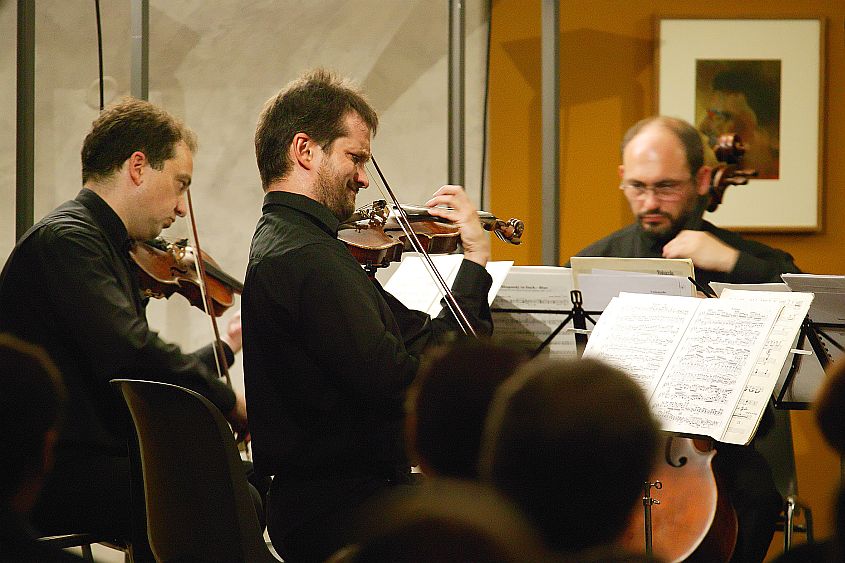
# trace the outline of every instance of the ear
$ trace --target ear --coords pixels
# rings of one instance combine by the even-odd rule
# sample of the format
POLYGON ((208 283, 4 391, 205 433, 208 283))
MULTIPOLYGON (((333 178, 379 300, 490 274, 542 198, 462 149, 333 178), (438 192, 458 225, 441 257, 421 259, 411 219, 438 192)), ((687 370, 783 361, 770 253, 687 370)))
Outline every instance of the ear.
POLYGON ((126 162, 130 178, 135 185, 140 185, 143 179, 144 171, 145 167, 149 164, 145 154, 139 151, 134 151, 129 157, 126 162))
POLYGON ((697 195, 703 196, 708 194, 710 186, 712 169, 710 166, 702 166, 698 171, 695 178, 697 195))
POLYGON ((305 133, 300 132, 295 135, 289 148, 291 159, 300 166, 308 170, 312 169, 315 163, 316 153, 315 155, 316 145, 312 139, 305 133))
POLYGON ((624 165, 620 164, 617 169, 620 180, 624 179, 624 165))

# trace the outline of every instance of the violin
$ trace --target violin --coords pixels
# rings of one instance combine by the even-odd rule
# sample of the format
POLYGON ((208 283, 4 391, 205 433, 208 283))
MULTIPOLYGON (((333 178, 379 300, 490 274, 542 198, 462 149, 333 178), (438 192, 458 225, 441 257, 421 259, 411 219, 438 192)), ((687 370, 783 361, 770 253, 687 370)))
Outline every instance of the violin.
MULTIPOLYGON (((175 293, 182 295, 194 306, 206 310, 199 276, 194 248, 187 245, 187 241, 168 242, 159 238, 149 242, 135 241, 130 250, 130 256, 135 263, 140 287, 144 296, 150 298, 168 298, 175 293)), ((219 317, 234 304, 234 294, 242 294, 243 284, 223 271, 215 261, 205 253, 202 253, 203 263, 207 276, 207 289, 210 299, 214 316, 219 317)))
MULTIPOLYGON (((392 262, 399 261, 403 251, 413 251, 412 242, 384 200, 378 200, 359 209, 345 222, 339 226, 338 238, 345 243, 358 262, 370 272, 377 268, 386 267, 392 262)), ((409 222, 424 251, 431 254, 446 254, 456 252, 460 240, 459 229, 446 220, 430 214, 427 207, 402 205, 409 222)), ((516 245, 520 243, 524 228, 523 222, 514 218, 504 221, 487 212, 479 211, 478 216, 483 228, 496 234, 500 240, 516 245)))

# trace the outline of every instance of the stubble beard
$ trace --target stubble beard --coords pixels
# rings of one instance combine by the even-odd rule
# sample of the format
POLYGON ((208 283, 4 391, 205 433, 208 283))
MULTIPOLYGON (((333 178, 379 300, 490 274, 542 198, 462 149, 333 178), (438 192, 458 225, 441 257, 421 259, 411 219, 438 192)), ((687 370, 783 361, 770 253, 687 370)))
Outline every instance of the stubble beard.
POLYGON ((330 211, 339 221, 343 221, 350 217, 355 211, 355 196, 356 192, 352 191, 339 175, 329 168, 327 162, 323 162, 320 166, 317 176, 317 192, 322 204, 327 207, 330 211))

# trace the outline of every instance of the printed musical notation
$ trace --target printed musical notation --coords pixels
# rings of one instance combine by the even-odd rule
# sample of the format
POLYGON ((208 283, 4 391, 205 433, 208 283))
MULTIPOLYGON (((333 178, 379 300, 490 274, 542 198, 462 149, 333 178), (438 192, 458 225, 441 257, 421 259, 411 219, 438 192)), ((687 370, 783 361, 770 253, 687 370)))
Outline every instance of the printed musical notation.
MULTIPOLYGON (((513 266, 509 272, 491 305, 496 336, 514 345, 519 346, 530 352, 534 352, 559 325, 565 318, 564 312, 571 310, 570 292, 573 286, 570 268, 538 266, 513 266), (501 309, 519 309, 521 312, 500 312, 501 309), (533 311, 558 311, 561 313, 541 313, 533 311)), ((557 358, 576 359, 577 353, 573 331, 562 330, 540 354, 557 358)))
POLYGON ((779 319, 800 315, 800 308, 786 304, 806 300, 787 293, 777 293, 784 298, 762 296, 757 292, 734 292, 720 299, 701 299, 680 297, 622 294, 611 302, 596 326, 583 356, 600 359, 626 370, 643 387, 653 411, 666 431, 708 436, 720 441, 743 444, 751 440, 774 384, 770 372, 775 370, 774 381, 789 351, 783 352, 782 340, 788 339, 791 345, 798 328, 779 319))

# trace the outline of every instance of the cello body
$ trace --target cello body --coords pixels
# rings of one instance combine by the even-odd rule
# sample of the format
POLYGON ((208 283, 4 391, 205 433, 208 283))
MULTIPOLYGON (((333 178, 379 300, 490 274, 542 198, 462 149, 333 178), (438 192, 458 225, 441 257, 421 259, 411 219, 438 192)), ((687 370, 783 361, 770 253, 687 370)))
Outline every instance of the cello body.
MULTIPOLYGON (((737 536, 737 521, 735 513, 726 495, 719 491, 718 481, 712 470, 712 459, 718 453, 698 440, 671 436, 666 438, 664 454, 652 474, 650 480, 662 482, 662 487, 654 497, 660 502, 652 507, 652 547, 654 556, 669 562, 686 561, 696 561, 712 563, 729 561, 733 553, 737 536)), ((637 509, 623 537, 624 546, 633 551, 643 552, 645 535, 643 510, 637 509)))

